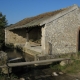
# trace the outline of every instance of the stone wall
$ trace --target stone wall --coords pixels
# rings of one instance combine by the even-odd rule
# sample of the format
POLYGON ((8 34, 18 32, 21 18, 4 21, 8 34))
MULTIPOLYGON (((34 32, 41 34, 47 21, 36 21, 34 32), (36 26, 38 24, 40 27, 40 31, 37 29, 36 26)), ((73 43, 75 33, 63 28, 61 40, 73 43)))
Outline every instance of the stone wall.
POLYGON ((46 47, 45 51, 48 55, 48 42, 52 44, 52 54, 56 54, 54 55, 59 54, 63 53, 61 54, 68 53, 73 53, 77 52, 78 44, 78 33, 80 25, 80 21, 78 17, 80 16, 78 16, 79 10, 75 10, 71 12, 70 12, 65 15, 62 16, 55 20, 50 22, 45 25, 45 43, 46 41, 45 45, 45 49, 46 47))
POLYGON ((26 30, 24 29, 15 29, 17 30, 8 31, 10 30, 5 30, 5 43, 7 44, 11 44, 11 43, 15 45, 16 44, 22 44, 26 43, 26 30))
MULTIPOLYGON (((27 40, 26 37, 26 29, 17 29, 13 30, 5 30, 5 43, 7 44, 11 44, 16 45, 25 44, 27 40)), ((32 29, 31 30, 29 33, 29 42, 33 42, 41 44, 41 26, 40 28, 36 27, 35 27, 32 29)))

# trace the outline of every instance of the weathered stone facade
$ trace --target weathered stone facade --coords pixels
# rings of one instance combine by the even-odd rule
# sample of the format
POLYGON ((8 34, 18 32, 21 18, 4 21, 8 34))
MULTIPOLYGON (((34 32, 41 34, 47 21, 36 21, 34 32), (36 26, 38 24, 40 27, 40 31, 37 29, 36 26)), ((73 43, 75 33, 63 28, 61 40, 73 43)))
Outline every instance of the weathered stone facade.
POLYGON ((26 42, 26 30, 25 29, 21 29, 21 31, 19 28, 18 30, 14 30, 10 31, 11 30, 5 30, 5 43, 8 44, 15 44, 13 45, 20 44, 25 44, 26 42))
POLYGON ((74 53, 78 51, 78 33, 80 25, 80 21, 78 17, 80 17, 77 15, 80 15, 79 12, 79 10, 77 9, 75 10, 70 12, 65 15, 62 16, 55 20, 50 22, 45 25, 45 44, 46 42, 45 46, 46 50, 45 48, 46 53, 48 53, 48 42, 52 44, 52 54, 56 54, 54 55, 58 54, 63 53, 74 53))

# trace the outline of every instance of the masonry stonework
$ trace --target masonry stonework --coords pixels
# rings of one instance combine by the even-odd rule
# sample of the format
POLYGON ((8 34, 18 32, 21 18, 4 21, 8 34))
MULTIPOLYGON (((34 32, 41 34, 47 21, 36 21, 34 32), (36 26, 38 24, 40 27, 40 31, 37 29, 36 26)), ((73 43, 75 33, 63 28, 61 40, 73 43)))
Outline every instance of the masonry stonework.
POLYGON ((12 44, 16 45, 17 44, 25 44, 26 42, 26 31, 24 30, 20 30, 22 31, 18 30, 12 31, 8 30, 4 31, 6 32, 5 37, 6 35, 5 43, 8 44, 12 44))
POLYGON ((63 53, 61 54, 68 53, 74 53, 78 51, 77 49, 78 45, 78 32, 80 25, 79 21, 80 23, 80 21, 78 17, 78 12, 79 14, 78 10, 75 10, 71 12, 65 15, 64 15, 61 17, 55 20, 50 22, 45 25, 45 41, 46 43, 45 44, 46 48, 45 46, 46 49, 45 50, 48 55, 48 42, 52 44, 52 54, 56 54, 55 55, 59 54, 63 53))

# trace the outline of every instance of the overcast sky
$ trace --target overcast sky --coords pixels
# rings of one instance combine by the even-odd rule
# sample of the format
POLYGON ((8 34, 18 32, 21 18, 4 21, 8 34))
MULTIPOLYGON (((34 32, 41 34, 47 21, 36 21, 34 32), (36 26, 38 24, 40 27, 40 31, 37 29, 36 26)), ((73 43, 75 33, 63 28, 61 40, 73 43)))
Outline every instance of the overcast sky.
POLYGON ((2 12, 5 16, 6 14, 7 21, 8 19, 8 24, 13 24, 27 17, 35 16, 36 15, 47 12, 56 10, 70 6, 74 5, 72 4, 78 4, 76 5, 80 6, 80 0, 0 0, 0 12, 2 12))

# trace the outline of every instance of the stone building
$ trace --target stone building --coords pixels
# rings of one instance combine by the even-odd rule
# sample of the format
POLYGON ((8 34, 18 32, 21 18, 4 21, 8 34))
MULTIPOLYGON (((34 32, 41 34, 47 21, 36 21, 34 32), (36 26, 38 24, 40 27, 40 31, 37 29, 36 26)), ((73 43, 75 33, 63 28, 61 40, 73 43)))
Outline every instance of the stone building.
POLYGON ((60 54, 71 53, 75 53, 79 51, 80 51, 80 10, 78 6, 76 5, 74 5, 72 6, 58 10, 50 12, 44 13, 33 17, 27 18, 26 18, 12 25, 11 26, 6 28, 5 31, 5 43, 8 44, 13 44, 15 47, 18 46, 22 47, 23 51, 24 51, 31 54, 31 55, 38 54, 56 54, 54 55, 60 54), (34 53, 32 52, 30 52, 30 50, 34 51, 34 53))

